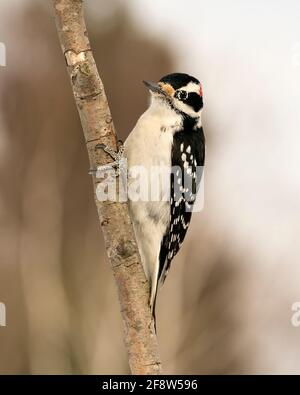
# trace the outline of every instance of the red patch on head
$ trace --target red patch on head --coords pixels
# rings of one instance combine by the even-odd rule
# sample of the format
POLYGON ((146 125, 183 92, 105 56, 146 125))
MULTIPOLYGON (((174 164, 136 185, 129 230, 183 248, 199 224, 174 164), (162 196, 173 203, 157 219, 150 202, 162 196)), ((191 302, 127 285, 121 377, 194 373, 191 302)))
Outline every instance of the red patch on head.
POLYGON ((200 97, 204 96, 203 95, 202 85, 200 83, 200 87, 199 92, 200 97))

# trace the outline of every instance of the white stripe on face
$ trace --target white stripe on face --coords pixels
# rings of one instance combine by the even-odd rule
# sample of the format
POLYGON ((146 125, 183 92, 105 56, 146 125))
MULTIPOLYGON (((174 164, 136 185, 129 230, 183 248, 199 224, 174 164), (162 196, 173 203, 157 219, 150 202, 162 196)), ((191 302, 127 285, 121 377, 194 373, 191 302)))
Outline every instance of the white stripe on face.
POLYGON ((198 94, 199 94, 200 88, 200 84, 197 84, 193 82, 189 82, 186 86, 180 88, 179 90, 183 90, 187 92, 194 92, 198 94))
POLYGON ((200 108, 200 111, 196 112, 188 105, 179 100, 174 98, 173 101, 175 107, 179 110, 183 112, 192 117, 199 117, 201 113, 202 110, 200 108))

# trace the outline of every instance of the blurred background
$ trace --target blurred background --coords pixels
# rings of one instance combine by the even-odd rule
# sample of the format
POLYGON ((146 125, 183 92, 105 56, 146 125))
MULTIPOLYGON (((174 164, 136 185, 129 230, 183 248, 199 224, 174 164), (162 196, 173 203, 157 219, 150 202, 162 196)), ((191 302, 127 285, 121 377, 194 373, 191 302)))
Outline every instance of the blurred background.
MULTIPOLYGON (((105 86, 118 135, 124 140, 147 105, 148 95, 142 84, 142 79, 157 80, 164 75, 176 71, 189 73, 202 80, 205 101, 203 124, 207 139, 207 160, 205 174, 205 205, 203 211, 195 214, 185 242, 159 295, 157 311, 159 341, 165 374, 185 374, 300 373, 300 328, 291 324, 292 304, 300 300, 300 242, 300 182, 299 177, 300 155, 300 3, 296 0, 208 1, 201 0, 173 1, 127 0, 86 0, 86 20, 94 54, 105 86)), ((0 3, 0 41, 6 45, 6 67, 0 67, 0 301, 6 304, 7 327, 0 327, 0 373, 70 374, 121 374, 130 372, 122 338, 122 325, 115 285, 106 256, 93 198, 93 192, 86 149, 54 23, 51 1, 12 0, 0 3)))

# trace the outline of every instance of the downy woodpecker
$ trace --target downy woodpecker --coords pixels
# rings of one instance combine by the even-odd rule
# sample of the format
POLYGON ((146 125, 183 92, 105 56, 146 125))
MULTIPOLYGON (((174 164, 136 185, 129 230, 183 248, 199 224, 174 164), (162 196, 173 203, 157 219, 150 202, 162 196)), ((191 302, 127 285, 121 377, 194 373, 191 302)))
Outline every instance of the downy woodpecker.
POLYGON ((163 284, 173 258, 177 253, 185 237, 191 219, 192 209, 199 186, 202 173, 196 170, 204 166, 205 154, 205 139, 201 122, 201 114, 203 106, 202 87, 197 79, 189 75, 181 73, 174 73, 164 77, 157 83, 144 82, 151 94, 151 102, 149 107, 140 118, 124 144, 124 155, 127 160, 130 185, 130 169, 136 166, 140 166, 150 171, 150 167, 159 165, 169 167, 170 173, 168 180, 169 186, 169 199, 154 201, 129 200, 130 213, 144 270, 151 287, 150 304, 153 315, 155 318, 155 304, 158 287, 163 284))

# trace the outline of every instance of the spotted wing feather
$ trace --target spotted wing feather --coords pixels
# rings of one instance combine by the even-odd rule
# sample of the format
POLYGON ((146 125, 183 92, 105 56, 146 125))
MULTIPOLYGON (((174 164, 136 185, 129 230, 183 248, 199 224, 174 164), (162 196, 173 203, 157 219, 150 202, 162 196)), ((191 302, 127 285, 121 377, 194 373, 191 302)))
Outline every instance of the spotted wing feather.
POLYGON ((170 222, 163 239, 161 246, 159 260, 159 272, 158 281, 163 284, 169 269, 172 260, 179 250, 184 239, 191 219, 193 205, 198 191, 202 175, 201 169, 197 171, 197 166, 204 166, 205 154, 205 141, 202 127, 196 129, 179 131, 175 134, 172 149, 172 167, 175 171, 171 173, 170 200, 170 222))

